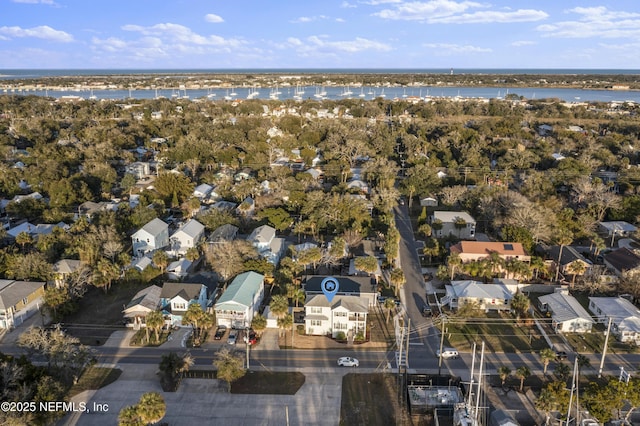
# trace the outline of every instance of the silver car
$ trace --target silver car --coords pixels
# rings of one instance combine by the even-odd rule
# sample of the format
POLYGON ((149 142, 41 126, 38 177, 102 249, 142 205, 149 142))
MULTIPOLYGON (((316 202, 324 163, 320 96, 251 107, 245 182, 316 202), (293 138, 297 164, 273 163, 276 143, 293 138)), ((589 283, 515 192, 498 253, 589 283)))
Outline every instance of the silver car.
POLYGON ((227 343, 231 345, 235 345, 236 344, 238 332, 235 330, 231 330, 228 337, 228 341, 227 343))

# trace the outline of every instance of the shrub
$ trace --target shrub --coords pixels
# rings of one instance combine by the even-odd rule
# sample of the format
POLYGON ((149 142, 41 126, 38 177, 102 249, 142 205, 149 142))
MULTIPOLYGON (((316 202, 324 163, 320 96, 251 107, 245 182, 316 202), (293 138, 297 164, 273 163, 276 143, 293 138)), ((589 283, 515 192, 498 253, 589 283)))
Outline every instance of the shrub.
POLYGON ((346 340, 346 334, 343 332, 341 331, 336 334, 335 340, 346 340))

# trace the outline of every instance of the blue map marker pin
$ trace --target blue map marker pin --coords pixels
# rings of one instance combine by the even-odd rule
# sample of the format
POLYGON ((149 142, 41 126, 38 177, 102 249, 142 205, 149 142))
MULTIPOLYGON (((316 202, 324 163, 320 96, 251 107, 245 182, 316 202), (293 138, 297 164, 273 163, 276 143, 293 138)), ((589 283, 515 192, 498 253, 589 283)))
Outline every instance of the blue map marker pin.
POLYGON ((326 277, 321 284, 321 289, 330 303, 334 297, 337 293, 339 289, 339 284, 338 280, 332 277, 326 277))

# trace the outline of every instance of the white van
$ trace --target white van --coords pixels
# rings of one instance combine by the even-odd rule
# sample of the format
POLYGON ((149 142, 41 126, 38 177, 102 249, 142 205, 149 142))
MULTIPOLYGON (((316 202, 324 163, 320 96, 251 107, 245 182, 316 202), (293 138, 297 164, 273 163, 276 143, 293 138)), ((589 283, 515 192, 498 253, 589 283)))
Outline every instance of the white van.
POLYGON ((443 359, 455 359, 459 357, 459 352, 453 348, 449 348, 445 347, 442 351, 442 355, 438 349, 436 352, 436 356, 439 358, 441 355, 443 359))

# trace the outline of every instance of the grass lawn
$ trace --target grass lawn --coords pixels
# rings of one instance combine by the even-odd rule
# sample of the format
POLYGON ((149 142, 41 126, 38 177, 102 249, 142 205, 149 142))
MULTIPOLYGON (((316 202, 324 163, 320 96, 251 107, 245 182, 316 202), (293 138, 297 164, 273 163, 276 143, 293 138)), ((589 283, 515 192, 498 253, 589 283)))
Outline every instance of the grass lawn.
POLYGON ((68 396, 71 397, 86 390, 97 390, 114 382, 118 379, 122 372, 122 370, 113 368, 107 368, 91 366, 86 369, 78 381, 70 390, 68 396))
POLYGON ((92 286, 79 302, 79 310, 75 313, 68 316, 62 320, 63 328, 70 334, 80 339, 83 344, 92 345, 103 345, 112 332, 123 328, 123 306, 127 305, 135 294, 145 286, 139 286, 117 283, 107 292, 92 286))
POLYGON ((534 325, 515 324, 512 319, 502 319, 496 315, 491 314, 484 318, 467 319, 466 321, 458 320, 454 323, 447 323, 445 337, 447 344, 461 351, 471 350, 474 341, 478 346, 484 341, 486 350, 490 352, 506 353, 523 352, 536 352, 549 346, 534 325))
POLYGON ((243 377, 232 384, 231 389, 231 393, 236 394, 265 394, 288 395, 294 395, 305 382, 305 377, 302 373, 296 372, 273 372, 257 371, 255 372, 247 372, 243 377))
MULTIPOLYGON (((341 415, 340 425, 388 425, 397 424, 396 419, 401 419, 402 411, 398 403, 398 396, 395 376, 390 374, 355 374, 351 373, 344 376, 342 386, 341 415)), ((403 421, 398 424, 407 424, 403 421)))
POLYGON ((147 342, 146 329, 139 329, 130 340, 129 344, 135 346, 141 346, 156 347, 166 342, 170 333, 167 331, 163 331, 159 333, 159 341, 156 341, 155 334, 154 330, 149 332, 149 341, 147 342))
POLYGON ((390 319, 389 323, 386 323, 386 311, 384 314, 376 313, 371 313, 366 317, 370 325, 370 341, 375 342, 386 342, 389 348, 395 343, 395 339, 392 319, 390 319))

